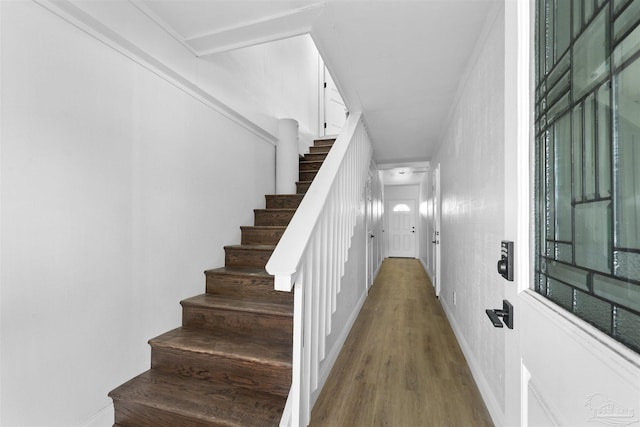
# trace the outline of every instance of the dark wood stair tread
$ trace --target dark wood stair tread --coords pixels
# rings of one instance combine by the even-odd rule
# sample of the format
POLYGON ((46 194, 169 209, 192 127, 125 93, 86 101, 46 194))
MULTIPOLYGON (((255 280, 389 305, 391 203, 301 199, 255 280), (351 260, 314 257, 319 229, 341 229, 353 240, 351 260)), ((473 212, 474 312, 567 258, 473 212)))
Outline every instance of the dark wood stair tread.
POLYGON ((327 146, 331 147, 335 142, 336 140, 336 138, 327 138, 325 139, 315 139, 314 142, 314 146, 319 147, 323 146, 327 146))
POLYGON ((207 294, 203 294, 180 301, 182 306, 196 306, 204 308, 219 309, 250 312, 258 314, 276 315, 281 316, 293 317, 292 308, 290 304, 286 303, 269 302, 252 300, 241 298, 235 298, 231 296, 226 296, 207 294))
POLYGON ((303 160, 307 161, 310 160, 324 161, 329 153, 308 153, 304 155, 303 160))
POLYGON ((258 278, 269 278, 273 277, 266 270, 262 268, 238 267, 221 267, 214 269, 206 270, 205 273, 207 275, 220 275, 243 276, 252 276, 258 278))
POLYGON ((254 363, 258 363, 287 368, 291 367, 291 357, 292 347, 291 343, 286 344, 272 341, 267 337, 252 337, 219 333, 207 330, 184 328, 180 327, 149 340, 149 344, 155 348, 165 348, 204 354, 221 356, 254 363))
MULTIPOLYGON (((287 397, 267 393, 248 390, 242 388, 149 370, 136 377, 112 391, 109 396, 117 401, 124 401, 128 405, 147 407, 152 410, 159 410, 169 414, 176 414, 192 422, 194 424, 235 427, 244 426, 278 426, 287 397)), ((155 419, 139 420, 134 414, 130 414, 130 420, 115 420, 124 425, 154 425, 154 422, 171 422, 169 417, 165 420, 155 419)))
POLYGON ((266 272, 264 268, 250 267, 233 267, 227 266, 220 268, 205 271, 206 279, 206 293, 214 295, 224 295, 237 297, 258 299, 266 302, 271 301, 285 303, 289 305, 293 304, 293 292, 286 292, 274 290, 274 277, 266 272))
POLYGON ((300 160, 299 163, 301 167, 300 170, 304 170, 301 168, 304 166, 320 166, 323 164, 324 160, 300 160))
POLYGON ((294 212, 298 209, 296 208, 267 208, 265 209, 254 209, 254 212, 258 211, 275 212, 284 212, 288 213, 290 212, 294 212))
POLYGON ((271 198, 276 199, 280 198, 281 199, 291 198, 294 199, 300 199, 300 195, 298 194, 268 194, 264 196, 267 199, 271 198))
POLYGON ((263 251, 269 250, 273 250, 275 249, 275 245, 270 245, 250 244, 246 244, 242 245, 230 245, 224 246, 224 249, 248 250, 263 251))
POLYGON ((279 242, 286 229, 286 225, 256 225, 252 226, 241 226, 241 245, 252 244, 275 245, 279 242))
POLYGON ((273 276, 267 272, 264 268, 248 267, 220 267, 204 271, 205 276, 214 278, 218 277, 241 278, 249 278, 259 280, 264 280, 273 281, 273 276))
POLYGON ((311 154, 315 154, 324 153, 324 154, 328 153, 331 149, 333 147, 329 146, 311 146, 309 149, 311 154))

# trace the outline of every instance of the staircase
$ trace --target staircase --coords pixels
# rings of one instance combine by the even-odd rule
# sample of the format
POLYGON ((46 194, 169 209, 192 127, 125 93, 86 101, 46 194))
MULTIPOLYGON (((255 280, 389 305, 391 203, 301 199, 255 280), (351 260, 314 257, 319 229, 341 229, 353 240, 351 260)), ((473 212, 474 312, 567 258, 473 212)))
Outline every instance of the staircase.
POLYGON ((115 403, 115 426, 157 427, 162 426, 278 426, 290 388, 292 365, 293 293, 274 291, 273 277, 267 274, 264 267, 335 140, 316 140, 307 155, 300 159, 300 181, 296 183, 298 194, 282 195, 266 195, 266 209, 255 209, 255 226, 241 226, 241 244, 225 247, 225 267, 206 271, 206 293, 182 301, 183 314, 182 326, 150 340, 152 368, 108 393, 115 403))

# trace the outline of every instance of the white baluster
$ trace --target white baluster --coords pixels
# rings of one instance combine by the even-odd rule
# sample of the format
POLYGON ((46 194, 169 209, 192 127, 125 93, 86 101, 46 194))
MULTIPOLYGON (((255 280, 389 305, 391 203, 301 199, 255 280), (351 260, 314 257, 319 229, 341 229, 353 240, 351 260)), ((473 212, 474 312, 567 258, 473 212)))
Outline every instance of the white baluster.
POLYGON ((311 370, 310 375, 311 391, 315 390, 318 385, 318 366, 319 362, 318 357, 319 340, 320 338, 318 329, 319 319, 319 304, 320 286, 318 274, 319 268, 319 249, 318 247, 319 237, 317 233, 318 228, 316 225, 316 231, 308 250, 310 254, 309 258, 312 264, 310 270, 311 284, 313 300, 312 302, 311 325, 311 370))
POLYGON ((310 258, 308 248, 303 263, 303 270, 302 274, 303 280, 302 284, 305 288, 305 294, 303 320, 304 322, 302 378, 301 419, 305 426, 309 424, 311 407, 310 408, 311 386, 310 376, 311 368, 311 355, 312 351, 311 342, 312 291, 309 285, 311 284, 310 258))
POLYGON ((283 426, 306 426, 309 421, 311 409, 310 397, 319 388, 319 362, 325 359, 326 339, 332 331, 332 315, 338 308, 337 296, 341 289, 341 283, 359 211, 370 162, 371 146, 359 113, 351 115, 317 177, 290 223, 267 266, 267 271, 275 276, 276 288, 282 290, 295 289, 294 303, 293 370, 292 386, 282 420, 283 426))
POLYGON ((301 282, 296 281, 294 291, 294 317, 293 340, 292 369, 292 381, 291 390, 289 398, 292 400, 291 417, 291 424, 294 426, 303 426, 301 418, 301 409, 303 405, 302 401, 303 397, 302 393, 303 363, 303 342, 305 289, 301 282))
POLYGON ((326 282, 327 278, 327 258, 328 254, 327 245, 327 221, 326 208, 323 209, 323 213, 319 227, 319 237, 320 247, 319 251, 321 255, 319 262, 319 282, 321 286, 320 292, 319 323, 319 335, 320 339, 319 344, 319 359, 323 360, 325 356, 326 332, 327 300, 327 291, 328 287, 326 282))

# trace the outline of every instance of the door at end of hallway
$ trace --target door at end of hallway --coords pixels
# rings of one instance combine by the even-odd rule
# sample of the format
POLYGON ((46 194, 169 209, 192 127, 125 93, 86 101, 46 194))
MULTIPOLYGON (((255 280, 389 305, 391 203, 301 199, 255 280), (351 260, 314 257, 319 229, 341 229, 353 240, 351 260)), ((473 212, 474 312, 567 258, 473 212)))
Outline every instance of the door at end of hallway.
POLYGON ((389 200, 389 214, 388 224, 389 232, 389 248, 388 255, 391 257, 399 257, 416 258, 416 200, 410 199, 401 199, 397 200, 389 200))

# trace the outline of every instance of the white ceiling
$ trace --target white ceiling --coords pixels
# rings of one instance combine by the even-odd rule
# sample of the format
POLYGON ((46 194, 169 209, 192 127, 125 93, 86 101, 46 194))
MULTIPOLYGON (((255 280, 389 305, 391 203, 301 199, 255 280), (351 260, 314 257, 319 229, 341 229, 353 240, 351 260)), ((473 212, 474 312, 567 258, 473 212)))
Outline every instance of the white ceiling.
POLYGON ((133 0, 136 5, 174 34, 176 38, 198 56, 310 32, 341 91, 347 105, 353 111, 362 110, 374 147, 374 158, 380 164, 421 162, 430 160, 438 146, 450 110, 470 57, 495 4, 501 0, 333 0, 326 1, 217 0, 133 0))

